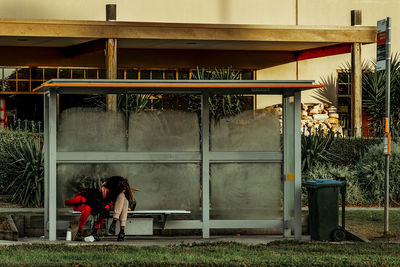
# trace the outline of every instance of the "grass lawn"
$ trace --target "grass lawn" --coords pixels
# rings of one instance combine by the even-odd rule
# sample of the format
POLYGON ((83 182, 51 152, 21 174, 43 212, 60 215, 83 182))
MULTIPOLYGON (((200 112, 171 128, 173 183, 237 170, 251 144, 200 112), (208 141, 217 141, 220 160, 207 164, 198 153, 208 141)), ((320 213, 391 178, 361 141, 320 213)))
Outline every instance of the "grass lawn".
POLYGON ((0 247, 1 266, 23 265, 36 266, 51 265, 62 266, 119 266, 123 265, 142 266, 259 266, 308 266, 312 265, 325 266, 383 266, 400 266, 400 244, 378 243, 341 243, 281 241, 263 245, 250 246, 234 243, 209 243, 194 245, 159 247, 105 246, 89 246, 81 245, 77 246, 40 244, 5 246, 0 247))
MULTIPOLYGON (((389 210, 389 233, 387 236, 383 236, 384 224, 384 213, 383 209, 376 209, 371 208, 359 209, 352 209, 346 208, 346 228, 351 230, 367 238, 372 241, 400 241, 400 208, 394 209, 389 210)), ((341 210, 339 210, 339 222, 341 225, 341 210)), ((306 209, 307 210, 303 210, 303 215, 306 215, 310 212, 306 209)))
POLYGON ((384 224, 384 210, 375 210, 369 209, 355 210, 347 209, 346 212, 346 227, 364 236, 373 241, 376 240, 390 240, 388 241, 395 240, 400 241, 400 209, 389 210, 389 227, 390 233, 387 237, 383 237, 384 224))
POLYGON ((30 244, 0 246, 0 266, 128 266, 263 266, 308 266, 312 265, 323 266, 400 266, 400 243, 394 243, 386 241, 400 241, 400 210, 390 210, 390 224, 391 236, 383 238, 383 210, 377 210, 365 209, 359 210, 347 209, 346 214, 346 225, 351 229, 374 241, 370 243, 352 242, 333 243, 327 242, 314 242, 278 241, 263 245, 250 246, 234 243, 207 243, 161 247, 156 246, 148 247, 141 247, 117 245, 89 245, 73 243, 61 244, 30 244))

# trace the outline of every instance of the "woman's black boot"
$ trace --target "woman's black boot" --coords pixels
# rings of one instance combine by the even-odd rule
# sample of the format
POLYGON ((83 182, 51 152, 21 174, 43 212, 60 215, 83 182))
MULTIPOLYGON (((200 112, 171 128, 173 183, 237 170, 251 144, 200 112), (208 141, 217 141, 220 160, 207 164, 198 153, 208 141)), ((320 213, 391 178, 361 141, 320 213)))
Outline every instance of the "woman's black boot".
POLYGON ((113 220, 113 221, 110 226, 108 232, 110 233, 108 234, 115 235, 116 224, 116 220, 113 220))
POLYGON ((117 240, 118 241, 124 241, 125 237, 125 233, 124 230, 121 230, 118 235, 117 240))
POLYGON ((95 240, 96 241, 100 241, 100 238, 98 234, 98 229, 94 228, 92 230, 92 234, 95 240))
POLYGON ((82 241, 83 239, 82 235, 82 231, 83 230, 79 229, 75 237, 75 241, 82 241))

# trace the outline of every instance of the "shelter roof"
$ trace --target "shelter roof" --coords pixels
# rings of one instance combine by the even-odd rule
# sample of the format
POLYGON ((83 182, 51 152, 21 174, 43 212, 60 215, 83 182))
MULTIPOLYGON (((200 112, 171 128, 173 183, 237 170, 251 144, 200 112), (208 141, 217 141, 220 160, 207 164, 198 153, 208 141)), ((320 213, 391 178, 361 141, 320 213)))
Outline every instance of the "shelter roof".
POLYGON ((214 94, 291 94, 296 91, 300 91, 324 87, 324 85, 318 84, 313 84, 313 80, 293 80, 279 81, 257 80, 243 81, 245 80, 151 80, 105 80, 53 79, 43 84, 34 91, 39 92, 47 92, 53 89, 56 93, 63 94, 114 94, 135 93, 133 94, 148 93, 162 94, 171 93, 201 93, 205 92, 214 94))

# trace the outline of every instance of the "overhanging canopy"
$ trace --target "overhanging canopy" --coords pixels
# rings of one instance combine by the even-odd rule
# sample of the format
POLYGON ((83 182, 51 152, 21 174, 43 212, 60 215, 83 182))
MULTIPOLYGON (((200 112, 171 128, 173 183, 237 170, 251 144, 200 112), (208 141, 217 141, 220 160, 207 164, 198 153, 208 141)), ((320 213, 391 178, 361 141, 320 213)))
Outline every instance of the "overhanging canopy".
POLYGON ((27 65, 34 66, 75 66, 79 67, 104 65, 104 40, 110 38, 118 38, 118 65, 126 67, 167 67, 192 68, 198 66, 223 66, 230 65, 234 68, 260 69, 287 63, 303 58, 306 51, 306 58, 331 55, 335 53, 343 53, 342 49, 337 48, 353 43, 367 44, 376 42, 376 26, 320 26, 264 25, 214 24, 132 22, 90 21, 5 19, 0 19, 0 44, 1 50, 0 65, 19 66, 27 65))
POLYGON ((60 94, 113 94, 136 93, 191 93, 196 94, 200 93, 223 94, 277 94, 281 95, 286 94, 291 95, 295 92, 298 92, 303 90, 319 88, 325 86, 320 84, 313 84, 313 81, 309 80, 283 81, 269 81, 261 80, 247 81, 239 80, 235 81, 221 80, 212 81, 196 80, 89 80, 53 79, 48 81, 36 89, 35 92, 45 92, 52 90, 60 94))

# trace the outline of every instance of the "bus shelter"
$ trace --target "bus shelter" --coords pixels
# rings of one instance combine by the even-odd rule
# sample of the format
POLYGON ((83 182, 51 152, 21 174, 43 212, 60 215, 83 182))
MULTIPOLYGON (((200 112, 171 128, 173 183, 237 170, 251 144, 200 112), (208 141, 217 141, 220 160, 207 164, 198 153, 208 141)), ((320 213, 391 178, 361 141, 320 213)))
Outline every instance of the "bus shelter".
MULTIPOLYGON (((57 222, 57 194, 60 182, 57 178, 59 165, 84 164, 148 164, 145 166, 157 166, 157 164, 176 164, 173 166, 185 166, 180 164, 197 164, 199 177, 199 187, 195 193, 199 195, 199 217, 189 219, 169 220, 165 225, 166 229, 200 229, 204 238, 210 238, 210 229, 255 229, 282 228, 284 237, 290 236, 293 230, 296 239, 300 239, 302 230, 301 215, 301 91, 322 87, 308 80, 282 81, 265 81, 261 80, 249 81, 173 80, 76 80, 52 79, 35 90, 44 93, 44 111, 45 185, 44 222, 45 235, 51 240, 56 240, 57 222), (184 151, 127 150, 119 151, 105 151, 99 148, 103 145, 98 143, 99 150, 95 151, 70 150, 60 149, 57 144, 60 140, 57 117, 57 94, 83 94, 88 95, 111 94, 161 94, 192 94, 201 96, 201 112, 199 116, 199 149, 184 151), (272 151, 248 150, 210 149, 210 112, 209 95, 224 95, 241 94, 260 95, 282 95, 282 136, 279 132, 280 146, 272 151), (223 166, 223 164, 265 164, 257 166, 258 176, 270 173, 269 164, 274 164, 281 186, 277 195, 280 211, 279 216, 272 218, 260 216, 249 218, 213 215, 212 191, 217 196, 223 194, 224 188, 236 183, 234 178, 221 186, 219 190, 211 188, 215 185, 210 180, 214 166, 223 166)), ((251 195, 269 194, 253 185, 251 195)), ((214 168, 223 177, 225 168, 214 168)), ((261 182, 267 188, 269 184, 261 182)), ((270 138, 266 134, 265 139, 270 138)), ((235 213, 234 209, 229 211, 235 213)))

